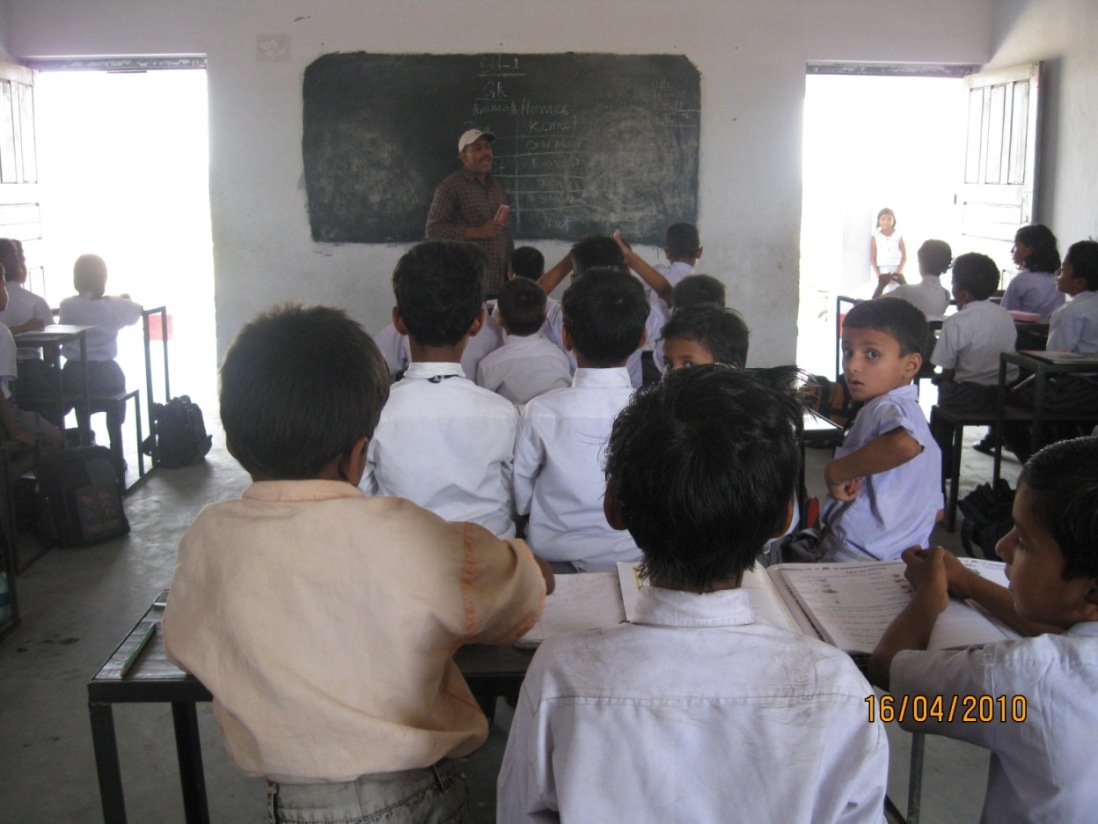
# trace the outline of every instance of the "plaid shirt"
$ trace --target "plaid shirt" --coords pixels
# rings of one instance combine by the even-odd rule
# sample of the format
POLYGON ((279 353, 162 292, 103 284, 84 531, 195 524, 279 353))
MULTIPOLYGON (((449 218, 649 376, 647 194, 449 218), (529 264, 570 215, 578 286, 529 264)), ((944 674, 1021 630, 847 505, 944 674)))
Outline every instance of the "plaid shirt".
MULTIPOLYGON (((465 228, 481 225, 493 219, 500 205, 506 203, 506 192, 496 178, 489 174, 485 184, 481 184, 474 175, 462 169, 447 177, 437 188, 428 214, 425 235, 428 240, 465 241, 465 228)), ((487 293, 496 294, 506 280, 510 255, 514 247, 513 236, 509 226, 505 226, 503 231, 493 238, 470 240, 483 250, 488 260, 487 293)))

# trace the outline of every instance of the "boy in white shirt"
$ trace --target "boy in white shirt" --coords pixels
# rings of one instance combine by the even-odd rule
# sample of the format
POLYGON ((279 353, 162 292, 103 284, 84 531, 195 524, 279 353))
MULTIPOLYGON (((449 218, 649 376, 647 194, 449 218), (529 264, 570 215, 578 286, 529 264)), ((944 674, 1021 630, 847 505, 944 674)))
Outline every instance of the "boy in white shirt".
POLYGON ((615 421, 606 456, 605 513, 611 525, 629 531, 643 551, 643 572, 652 586, 640 590, 636 622, 549 638, 536 652, 521 689, 498 781, 497 821, 507 824, 530 821, 881 822, 888 771, 888 744, 882 723, 865 719, 865 699, 872 691, 848 655, 819 641, 759 621, 741 584, 768 539, 782 533, 791 518, 790 489, 800 464, 801 407, 793 391, 721 364, 679 370, 640 392, 615 421))
POLYGON ((515 537, 511 488, 511 471, 518 414, 512 402, 468 380, 460 362, 465 345, 484 325, 485 258, 475 245, 457 242, 428 241, 411 248, 398 263, 392 279, 396 302, 392 319, 397 332, 408 337, 412 360, 401 380, 394 384, 368 451, 366 469, 360 486, 369 494, 403 496, 447 520, 476 522, 501 538, 515 537))
POLYGON ((563 296, 563 344, 574 353, 578 364, 571 387, 553 391, 531 400, 524 409, 515 446, 514 487, 517 513, 531 515, 526 538, 540 557, 584 571, 613 569, 616 562, 637 560, 640 554, 629 535, 613 530, 605 519, 601 503, 604 484, 600 459, 615 416, 626 405, 633 389, 625 362, 644 341, 648 304, 639 281, 618 269, 595 268, 575 279, 563 296))
POLYGON ((554 389, 565 388, 571 384, 572 370, 568 358, 560 348, 552 343, 539 332, 545 320, 547 298, 543 290, 532 280, 516 277, 504 284, 498 295, 497 312, 505 333, 504 345, 484 358, 477 367, 477 384, 499 394, 520 406, 537 396, 554 389))
POLYGON ((1088 437, 1053 444, 1034 455, 1023 468, 1013 506, 1014 527, 995 547, 1006 563, 1009 590, 970 572, 944 549, 921 550, 915 547, 904 552, 908 579, 917 591, 910 603, 885 632, 869 662, 870 679, 906 706, 911 696, 938 696, 945 711, 917 723, 910 715, 900 723, 908 730, 945 735, 992 751, 982 821, 1001 823, 1090 821, 1098 808, 1098 783, 1094 779, 1094 730, 1098 720, 1098 521, 1098 438, 1088 437), (1029 637, 961 650, 929 652, 925 649, 938 615, 948 606, 951 596, 973 600, 1029 637))
MULTIPOLYGON (((108 274, 107 265, 101 257, 93 254, 83 254, 74 262, 73 283, 78 295, 63 299, 60 305, 60 324, 92 326, 85 334, 86 368, 88 392, 93 396, 116 396, 126 391, 125 374, 115 359, 118 352, 117 337, 120 330, 140 321, 144 307, 130 299, 129 295, 107 296, 105 290, 108 274)), ((90 412, 106 411, 110 450, 120 476, 124 475, 126 464, 123 453, 122 428, 126 413, 126 403, 113 401, 92 402, 90 412)), ((79 397, 83 387, 79 343, 73 342, 62 345, 62 353, 67 360, 62 373, 66 397, 79 397)))
MULTIPOLYGON (((901 285, 888 293, 887 297, 904 299, 916 306, 928 317, 941 318, 948 307, 950 295, 941 284, 940 277, 949 269, 952 258, 952 249, 945 241, 932 239, 924 242, 917 252, 917 258, 921 278, 919 284, 907 284, 901 273, 893 276, 894 281, 898 278, 901 285)), ((888 280, 879 280, 872 298, 881 297, 888 280)))

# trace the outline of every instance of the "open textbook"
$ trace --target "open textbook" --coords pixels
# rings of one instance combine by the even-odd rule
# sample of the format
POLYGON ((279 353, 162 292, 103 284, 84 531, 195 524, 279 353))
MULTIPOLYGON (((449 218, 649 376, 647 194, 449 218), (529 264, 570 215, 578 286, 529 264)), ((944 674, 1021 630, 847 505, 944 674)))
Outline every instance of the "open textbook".
MULTIPOLYGON (((857 657, 870 654, 886 628, 910 600, 912 591, 904 576, 903 561, 820 564, 784 564, 745 573, 742 585, 759 620, 775 626, 819 638, 857 657)), ((556 591, 547 597, 545 611, 540 621, 517 644, 534 647, 552 635, 594 628, 606 628, 634 619, 640 589, 648 585, 634 564, 620 563, 617 571, 556 576, 556 591)), ((928 648, 943 649, 990 643, 1019 637, 1017 633, 972 604, 953 600, 937 621, 928 648)), ((965 558, 960 561, 978 574, 1006 586, 1003 563, 965 558)))

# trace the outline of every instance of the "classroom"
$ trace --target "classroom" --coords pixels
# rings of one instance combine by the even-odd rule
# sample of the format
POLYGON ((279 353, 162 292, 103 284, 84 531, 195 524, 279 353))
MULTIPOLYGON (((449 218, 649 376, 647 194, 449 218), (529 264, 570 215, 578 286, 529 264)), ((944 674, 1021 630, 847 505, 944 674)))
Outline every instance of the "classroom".
MULTIPOLYGON (((648 0, 594 4, 516 2, 476 7, 437 0, 272 0, 230 3, 201 0, 0 0, 0 59, 8 62, 100 56, 204 56, 209 92, 210 199, 215 283, 214 317, 203 320, 215 333, 219 357, 243 323, 271 304, 292 299, 341 307, 373 333, 388 323, 393 300, 389 276, 405 247, 395 244, 316 243, 310 233, 302 164, 302 78, 305 68, 321 55, 339 52, 459 54, 564 52, 686 55, 702 75, 698 226, 704 241, 707 270, 725 279, 729 299, 752 323, 754 365, 793 363, 796 353, 800 259, 802 121, 806 66, 829 63, 959 65, 994 68, 1041 60, 1044 68, 1042 152, 1035 218, 1055 228, 1064 245, 1096 234, 1093 188, 1098 180, 1098 135, 1090 126, 1098 116, 1098 55, 1093 46, 1098 14, 1092 0, 817 0, 686 1, 673 7, 648 0), (260 44, 278 43, 275 56, 260 44)), ((66 689, 44 692, 71 700, 71 706, 40 708, 69 716, 62 733, 46 720, 21 730, 0 748, 6 765, 19 758, 28 766, 0 781, 0 810, 23 810, 16 820, 98 820, 99 804, 88 737, 84 683, 159 588, 166 587, 172 564, 163 558, 143 565, 133 549, 108 561, 134 565, 119 575, 124 598, 96 606, 81 599, 77 619, 90 626, 109 616, 112 627, 77 645, 63 630, 27 672, 44 682, 64 682, 66 689), (67 778, 76 781, 75 799, 49 798, 67 778), (54 813, 38 818, 36 800, 54 813), (74 659, 66 651, 90 645, 74 659)), ((223 451, 206 465, 186 469, 186 482, 146 488, 134 504, 150 524, 163 517, 177 532, 215 492, 195 503, 187 494, 203 485, 234 495, 243 475, 223 451)), ((127 775, 134 811, 157 809, 157 794, 165 795, 163 821, 183 820, 173 780, 169 723, 152 708, 144 708, 125 726, 156 759, 166 755, 165 786, 143 786, 136 769, 127 775)), ((208 718, 202 722, 209 772, 232 769, 218 758, 216 731, 208 718)), ((218 785, 228 797, 263 792, 254 782, 218 785)), ((46 607, 23 598, 24 631, 46 607)), ((542 244, 546 259, 557 260, 568 244, 542 244)), ((68 586, 58 585, 52 598, 78 597, 68 586)), ((4 697, 18 688, 5 681, 4 697)), ((31 635, 21 647, 41 642, 31 635)))

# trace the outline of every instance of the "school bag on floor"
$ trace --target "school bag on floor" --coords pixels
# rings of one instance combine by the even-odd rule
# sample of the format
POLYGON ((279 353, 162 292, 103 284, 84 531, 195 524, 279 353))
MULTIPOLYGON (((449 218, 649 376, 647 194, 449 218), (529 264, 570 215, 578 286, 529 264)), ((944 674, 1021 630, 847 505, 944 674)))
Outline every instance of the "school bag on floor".
POLYGON ((187 395, 172 398, 167 404, 153 403, 152 433, 142 445, 143 452, 154 457, 154 465, 159 467, 176 468, 188 465, 202 459, 210 450, 213 437, 207 434, 201 410, 187 395))
POLYGON ((39 532, 44 542, 50 545, 73 546, 89 544, 127 534, 131 530, 122 503, 121 490, 115 464, 107 447, 95 446, 60 450, 40 457, 37 475, 39 532))
POLYGON ((981 484, 957 503, 963 517, 960 533, 964 549, 971 557, 978 557, 974 546, 978 546, 985 558, 997 560, 995 549, 997 543, 1013 527, 1012 508, 1015 492, 1004 478, 999 478, 995 487, 988 483, 981 484))

